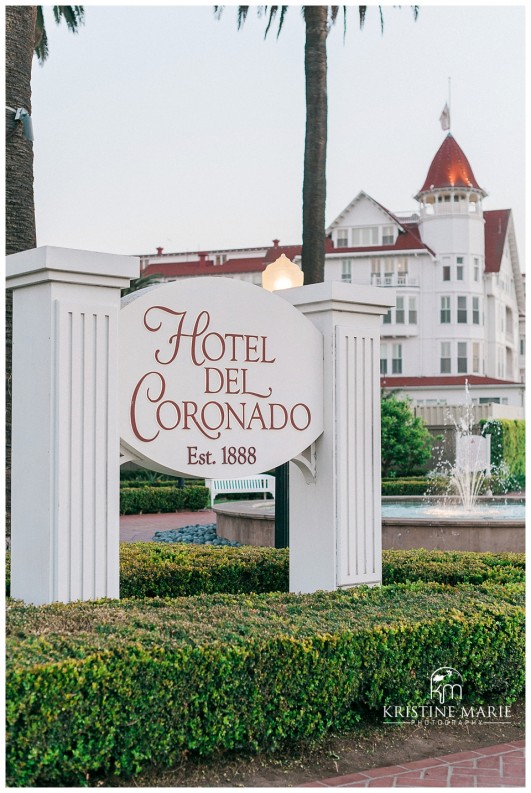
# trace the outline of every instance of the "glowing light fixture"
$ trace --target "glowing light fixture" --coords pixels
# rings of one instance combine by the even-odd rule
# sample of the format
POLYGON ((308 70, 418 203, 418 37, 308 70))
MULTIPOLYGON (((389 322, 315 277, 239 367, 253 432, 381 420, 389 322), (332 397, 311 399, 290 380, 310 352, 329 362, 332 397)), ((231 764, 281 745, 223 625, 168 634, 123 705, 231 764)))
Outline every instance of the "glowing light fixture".
POLYGON ((302 286, 304 282, 304 275, 301 269, 286 257, 284 253, 277 260, 267 266, 262 275, 262 287, 269 291, 273 291, 302 286))

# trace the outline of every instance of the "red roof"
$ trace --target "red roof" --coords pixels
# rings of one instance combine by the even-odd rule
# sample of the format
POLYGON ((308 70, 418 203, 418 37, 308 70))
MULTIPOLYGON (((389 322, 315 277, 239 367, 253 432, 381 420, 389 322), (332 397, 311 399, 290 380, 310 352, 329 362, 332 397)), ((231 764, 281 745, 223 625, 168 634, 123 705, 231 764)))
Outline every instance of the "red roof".
POLYGON ((485 272, 490 273, 495 273, 500 271, 501 262, 505 243, 511 210, 492 210, 483 212, 483 216, 485 221, 485 272))
POLYGON ((274 240, 274 245, 268 249, 265 256, 264 263, 266 266, 275 261, 283 254, 292 261, 296 256, 300 256, 302 251, 302 245, 292 245, 282 246, 278 244, 279 240, 274 240))
POLYGON ((248 258, 228 259, 225 263, 216 265, 212 260, 198 260, 182 262, 152 262, 142 272, 142 276, 154 274, 160 274, 166 278, 173 277, 215 275, 219 276, 237 273, 262 272, 265 268, 264 260, 260 257, 246 257, 248 258))
POLYGON ((431 163, 431 164, 423 186, 419 193, 439 188, 458 187, 473 188, 482 191, 477 182, 467 158, 453 137, 449 132, 431 163))
POLYGON ((464 375, 450 376, 440 375, 442 376, 424 377, 415 377, 387 376, 381 378, 381 388, 433 387, 456 386, 465 386, 467 381, 470 386, 495 385, 521 385, 523 388, 523 383, 516 383, 512 381, 503 380, 475 375, 464 375))

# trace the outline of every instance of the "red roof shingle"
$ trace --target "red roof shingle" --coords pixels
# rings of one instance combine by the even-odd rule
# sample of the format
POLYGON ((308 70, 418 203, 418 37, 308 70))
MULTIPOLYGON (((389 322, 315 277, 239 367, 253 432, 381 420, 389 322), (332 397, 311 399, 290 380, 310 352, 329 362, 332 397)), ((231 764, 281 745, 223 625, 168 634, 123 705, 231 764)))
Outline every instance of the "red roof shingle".
POLYGON ((501 262, 506 239, 511 210, 492 210, 483 212, 483 216, 485 221, 485 273, 495 273, 500 271, 501 262))
POLYGON ((449 132, 436 154, 430 166, 427 176, 419 194, 433 189, 455 187, 473 188, 482 191, 476 180, 468 160, 462 150, 453 137, 449 132))

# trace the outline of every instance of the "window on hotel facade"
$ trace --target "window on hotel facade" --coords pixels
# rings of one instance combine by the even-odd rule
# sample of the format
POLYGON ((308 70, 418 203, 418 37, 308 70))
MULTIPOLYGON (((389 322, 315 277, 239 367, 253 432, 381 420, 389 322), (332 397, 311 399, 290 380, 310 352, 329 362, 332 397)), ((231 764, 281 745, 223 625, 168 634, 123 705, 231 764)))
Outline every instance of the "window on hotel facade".
POLYGON ((382 230, 382 245, 392 245, 394 242, 394 230, 393 226, 384 226, 382 230))
POLYGON ((479 297, 472 297, 472 318, 473 324, 480 325, 480 310, 479 297))
POLYGON ((381 344, 380 349, 380 375, 387 375, 387 344, 381 344))
POLYGON ((384 258, 384 285, 391 285, 393 281, 394 271, 394 262, 392 258, 384 258))
POLYGON ((473 373, 478 374, 480 373, 480 344, 477 342, 472 342, 472 369, 473 373))
POLYGON ((440 372, 443 374, 451 373, 451 344, 448 340, 444 342, 441 342, 440 349, 440 372))
POLYGON ((398 324, 404 324, 405 320, 404 297, 400 296, 396 298, 395 321, 398 324))
POLYGON ((338 229, 337 234, 337 243, 338 247, 348 247, 348 229, 338 229))
POLYGON ((378 245, 379 241, 378 234, 378 226, 372 227, 361 227, 352 229, 353 247, 365 247, 378 245))
POLYGON ((460 324, 467 324, 467 300, 466 296, 457 296, 457 322, 460 324))
POLYGON ((441 296, 440 315, 440 320, 441 324, 446 324, 451 323, 451 309, 450 296, 441 296))
POLYGON ((442 280, 445 281, 450 281, 451 279, 451 268, 449 264, 444 264, 442 270, 442 280))
POLYGON ((467 353, 467 342, 457 342, 457 373, 466 373, 468 368, 467 353))
POLYGON ((392 344, 392 374, 402 374, 402 344, 392 344))
POLYGON ((475 257, 474 260, 474 265, 473 274, 474 280, 475 282, 479 282, 480 267, 479 262, 479 258, 475 257))
POLYGON ((408 267, 408 261, 406 257, 401 257, 396 260, 396 264, 397 280, 398 285, 403 285, 407 283, 408 267))
POLYGON ((344 260, 342 263, 342 269, 341 280, 344 282, 352 283, 352 260, 344 260))
POLYGON ((417 298, 411 295, 408 299, 408 320, 409 324, 417 325, 417 298))
POLYGON ((386 324, 390 324, 392 320, 392 318, 391 309, 389 309, 387 313, 383 315, 383 323, 386 324))
POLYGON ((459 264, 456 267, 456 278, 459 282, 464 280, 464 266, 459 264))

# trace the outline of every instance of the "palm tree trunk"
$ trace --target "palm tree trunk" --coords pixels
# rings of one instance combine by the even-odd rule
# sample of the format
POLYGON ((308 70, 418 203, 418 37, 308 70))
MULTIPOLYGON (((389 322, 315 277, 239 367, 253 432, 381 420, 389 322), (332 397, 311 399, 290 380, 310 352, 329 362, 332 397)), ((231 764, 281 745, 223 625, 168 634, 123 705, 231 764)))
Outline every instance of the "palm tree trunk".
MULTIPOLYGON (((22 134, 22 125, 14 120, 14 113, 6 109, 6 174, 5 191, 6 223, 5 234, 7 255, 36 247, 36 234, 33 183, 33 146, 22 134)), ((37 6, 6 6, 6 106, 16 109, 22 107, 31 114, 31 73, 35 39, 37 6)), ((8 289, 6 295, 5 319, 6 371, 6 501, 7 532, 10 532, 11 410, 12 349, 12 290, 8 289)))
POLYGON ((303 186, 303 219, 302 264, 306 284, 322 282, 324 278, 326 181, 327 109, 327 68, 326 43, 328 28, 328 6, 305 6, 304 11, 306 30, 305 58, 306 98, 306 127, 303 186))
MULTIPOLYGON (((35 217, 33 187, 33 145, 22 135, 22 125, 14 120, 14 114, 6 109, 6 253, 10 254, 36 247, 35 217)), ((35 40, 36 6, 6 6, 6 105, 15 109, 22 107, 31 114, 31 72, 35 40)))

